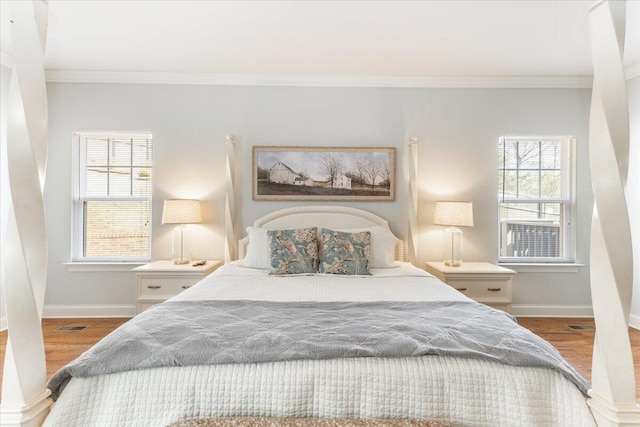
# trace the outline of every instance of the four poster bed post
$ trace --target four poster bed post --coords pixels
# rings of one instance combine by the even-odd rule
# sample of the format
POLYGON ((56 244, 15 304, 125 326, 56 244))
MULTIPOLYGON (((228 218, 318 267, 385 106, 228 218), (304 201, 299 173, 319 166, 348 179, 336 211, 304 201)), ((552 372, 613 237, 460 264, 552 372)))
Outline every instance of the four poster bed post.
POLYGON ((594 200, 590 248, 590 279, 593 307, 596 326, 592 370, 592 393, 588 402, 598 426, 640 425, 640 408, 637 404, 633 358, 628 331, 633 280, 633 262, 630 226, 625 191, 629 159, 629 116, 625 77, 622 60, 624 48, 625 20, 625 2, 599 1, 592 6, 589 15, 591 46, 594 76, 589 127, 589 157, 594 200))
POLYGON ((235 206, 234 165, 235 136, 229 133, 226 137, 226 146, 225 181, 226 185, 225 190, 225 247, 224 260, 226 263, 237 258, 237 251, 236 246, 237 238, 235 230, 235 215, 236 217, 235 206))
POLYGON ((47 4, 42 1, 16 1, 9 4, 14 62, 8 97, 6 162, 12 203, 9 209, 6 238, 2 250, 2 279, 5 286, 5 306, 9 333, 5 354, 0 419, 3 426, 39 426, 46 416, 51 402, 48 398, 50 393, 46 386, 46 364, 41 324, 47 276, 47 241, 43 195, 47 154, 47 98, 44 68, 44 56, 47 28, 47 4))
MULTIPOLYGON (((46 94, 43 62, 46 31, 46 2, 11 2, 13 48, 16 64, 13 72, 9 100, 7 153, 13 208, 8 228, 6 249, 3 253, 9 338, 5 360, 1 417, 4 426, 41 425, 50 405, 45 380, 44 348, 40 323, 43 309, 47 262, 44 205, 42 196, 47 145, 46 94)), ((640 411, 636 402, 634 373, 628 334, 628 325, 632 278, 632 261, 629 222, 624 195, 624 187, 627 173, 629 136, 625 85, 621 57, 624 29, 624 3, 602 1, 595 4, 590 13, 594 70, 594 81, 590 130, 590 157, 595 200, 591 247, 591 284, 597 328, 593 364, 593 397, 588 402, 599 426, 640 425, 640 411)), ((226 228, 225 258, 235 258, 233 154, 234 137, 229 135, 227 141, 225 222, 226 228)), ((410 192, 409 253, 415 263, 417 246, 417 138, 411 138, 409 148, 409 188, 410 192)))
POLYGON ((409 139, 409 147, 408 166, 409 178, 408 187, 409 191, 408 222, 408 231, 407 235, 408 247, 408 261, 417 266, 418 248, 418 227, 417 223, 418 213, 418 200, 419 196, 418 187, 418 138, 412 135, 409 139))

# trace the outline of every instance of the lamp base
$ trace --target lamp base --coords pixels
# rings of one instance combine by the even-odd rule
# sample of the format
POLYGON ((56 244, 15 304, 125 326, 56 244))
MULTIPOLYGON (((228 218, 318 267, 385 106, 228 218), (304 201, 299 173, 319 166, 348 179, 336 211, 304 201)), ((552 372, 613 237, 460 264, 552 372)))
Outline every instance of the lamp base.
POLYGON ((443 239, 443 258, 445 266, 452 267, 460 267, 462 263, 462 231, 455 227, 449 227, 444 230, 443 239))
POLYGON ((178 265, 182 265, 189 264, 190 262, 190 260, 188 259, 174 259, 173 262, 173 264, 178 265))

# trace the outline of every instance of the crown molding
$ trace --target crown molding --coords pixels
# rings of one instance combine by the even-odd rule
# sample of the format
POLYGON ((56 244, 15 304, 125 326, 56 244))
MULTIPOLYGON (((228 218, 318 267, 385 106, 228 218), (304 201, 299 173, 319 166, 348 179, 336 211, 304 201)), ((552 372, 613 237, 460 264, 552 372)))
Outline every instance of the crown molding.
POLYGON ((170 73, 102 71, 46 70, 47 82, 60 83, 109 83, 132 84, 174 84, 197 85, 250 86, 294 86, 317 87, 378 87, 401 88, 592 88, 592 76, 565 77, 561 76, 526 77, 520 76, 471 76, 449 77, 413 77, 325 76, 222 74, 198 73, 170 73))
POLYGON ((640 63, 636 63, 628 66, 624 68, 625 76, 626 80, 630 80, 637 77, 640 77, 640 63))
POLYGON ((12 55, 9 54, 3 51, 0 51, 0 65, 10 68, 12 68, 15 66, 15 62, 12 55))

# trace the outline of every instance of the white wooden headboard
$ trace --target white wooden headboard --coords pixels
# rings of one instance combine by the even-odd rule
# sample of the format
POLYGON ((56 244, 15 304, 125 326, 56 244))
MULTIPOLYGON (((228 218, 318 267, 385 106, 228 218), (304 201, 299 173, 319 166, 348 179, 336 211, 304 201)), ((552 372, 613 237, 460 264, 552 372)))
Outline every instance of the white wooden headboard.
MULTIPOLYGON (((312 227, 338 229, 344 229, 373 226, 381 226, 389 229, 388 221, 381 217, 370 212, 361 209, 339 206, 298 206, 275 211, 255 220, 254 226, 258 227, 278 229, 286 229, 306 227, 312 227)), ((239 259, 244 258, 250 237, 246 236, 239 241, 239 259)), ((396 247, 395 260, 404 261, 404 241, 400 240, 396 247)))

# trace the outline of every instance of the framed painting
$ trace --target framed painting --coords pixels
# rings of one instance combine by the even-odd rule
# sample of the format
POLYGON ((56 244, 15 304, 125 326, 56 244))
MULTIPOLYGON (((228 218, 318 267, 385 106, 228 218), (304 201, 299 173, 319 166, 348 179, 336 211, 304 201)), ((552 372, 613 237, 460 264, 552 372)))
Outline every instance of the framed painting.
POLYGON ((253 200, 339 201, 395 201, 395 166, 396 158, 395 147, 309 147, 287 146, 254 146, 253 151, 253 200))

